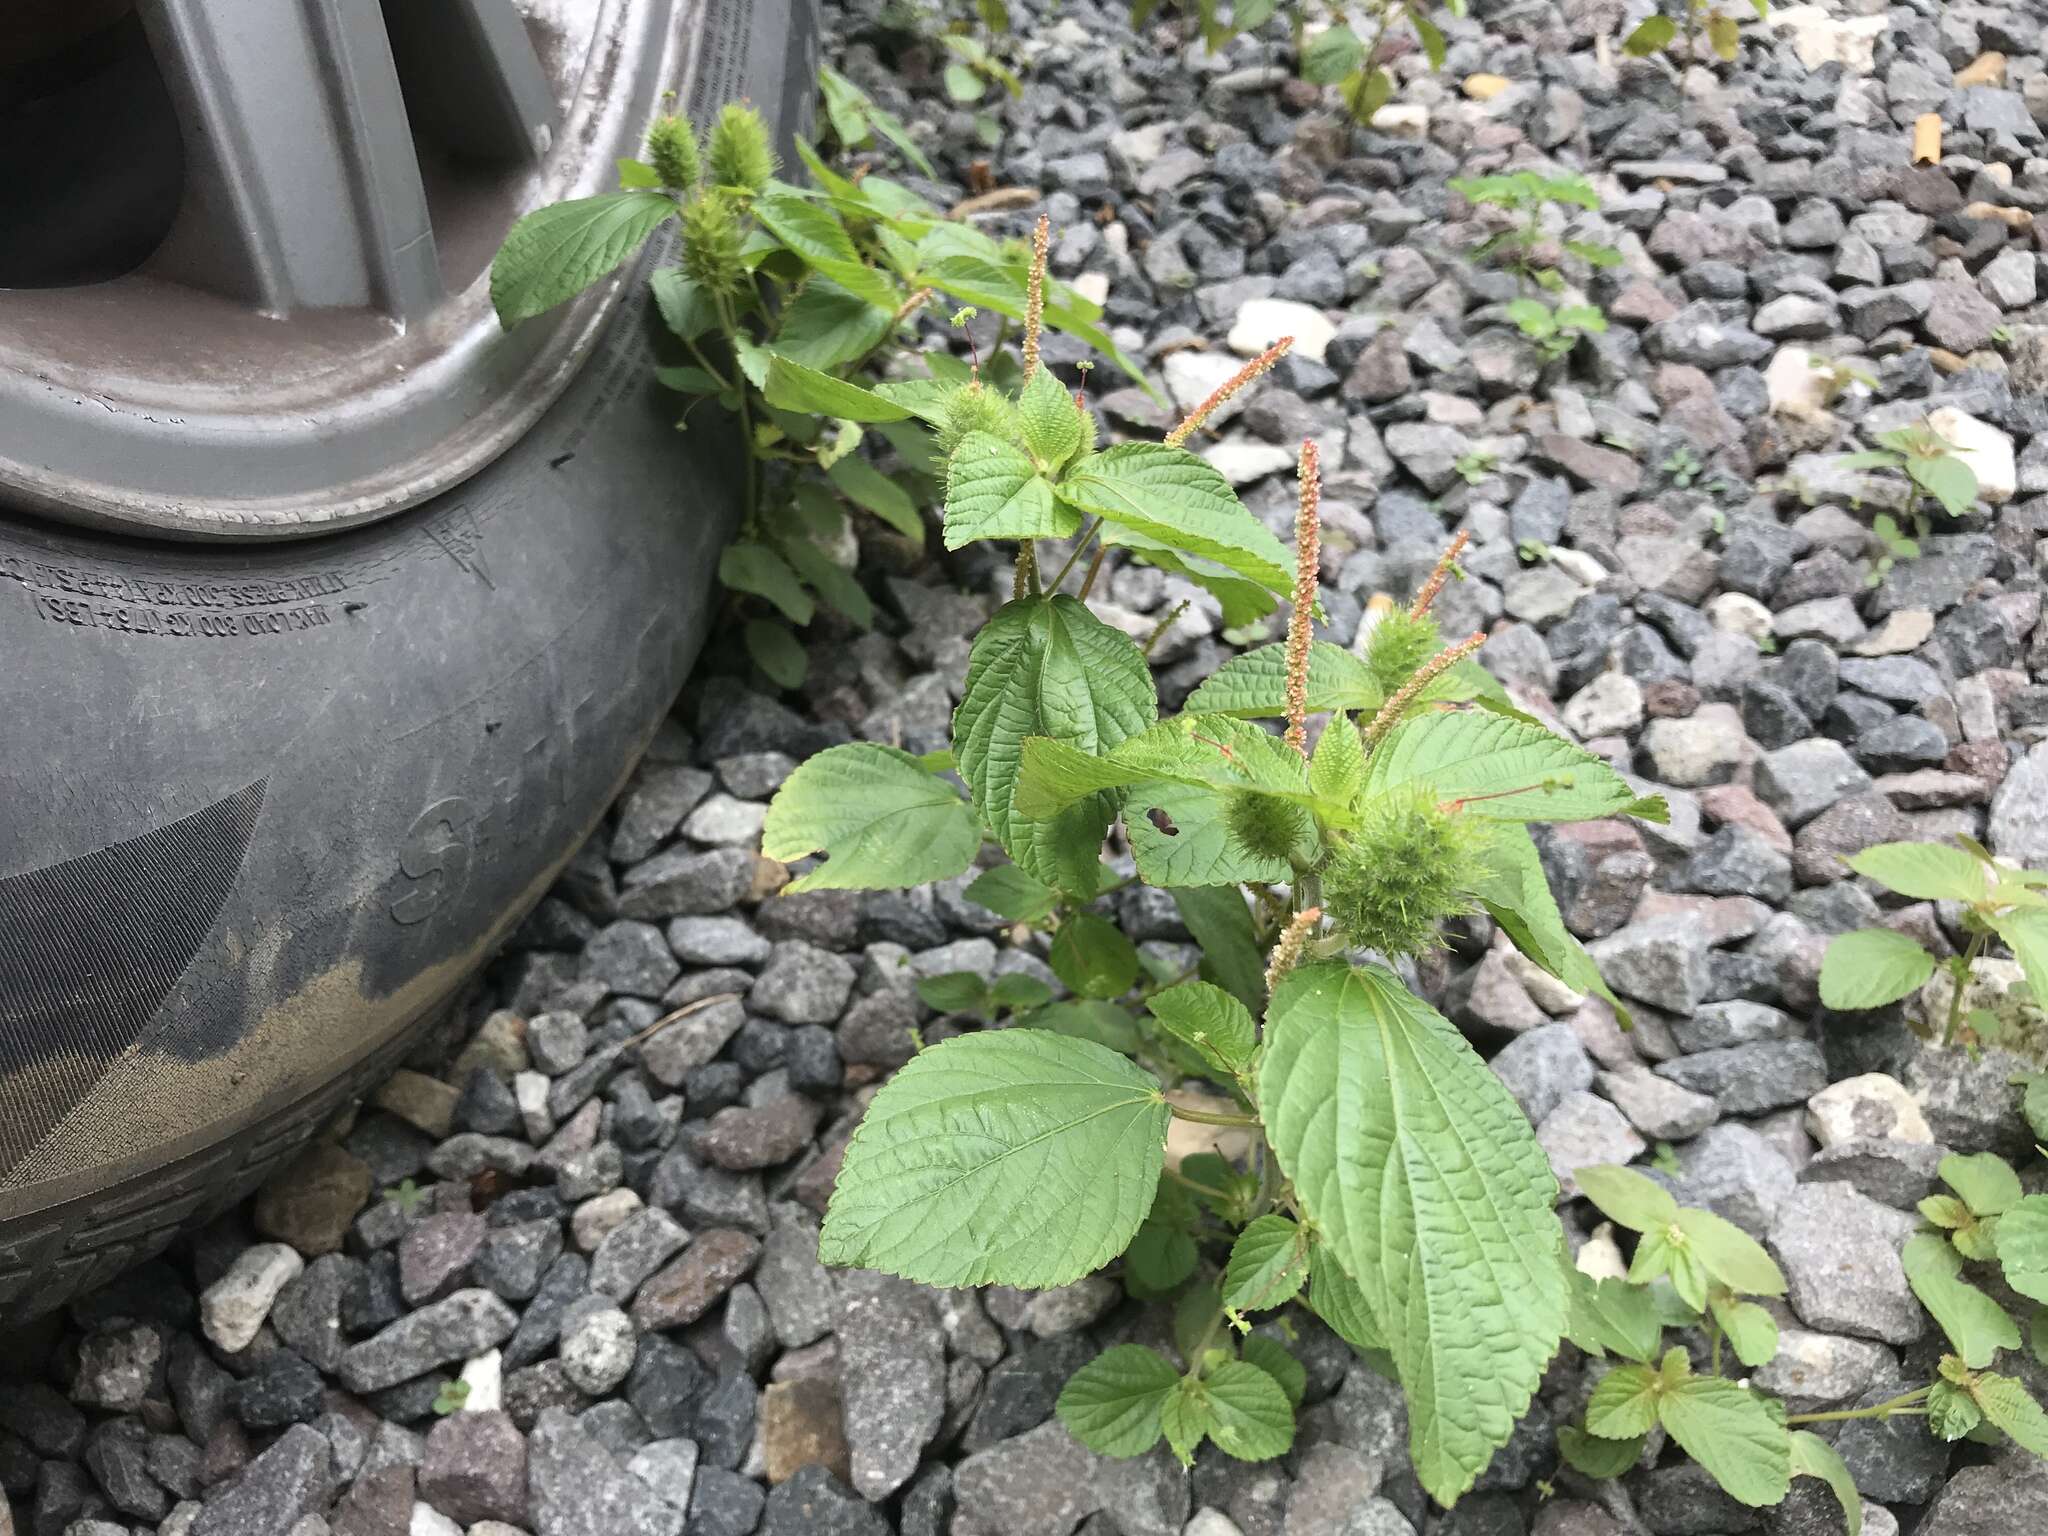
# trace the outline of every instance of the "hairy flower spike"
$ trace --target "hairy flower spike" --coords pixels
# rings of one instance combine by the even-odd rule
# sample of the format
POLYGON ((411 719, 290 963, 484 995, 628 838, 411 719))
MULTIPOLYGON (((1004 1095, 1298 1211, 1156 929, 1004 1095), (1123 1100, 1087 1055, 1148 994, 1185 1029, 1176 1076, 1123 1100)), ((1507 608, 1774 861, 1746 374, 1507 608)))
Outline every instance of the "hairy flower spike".
POLYGON ((1283 337, 1263 353, 1253 359, 1215 390, 1166 435, 1166 446, 1181 447, 1217 409, 1275 366, 1293 344, 1293 337, 1283 337))
POLYGON ((745 103, 733 102, 722 108, 708 138, 707 157, 714 182, 749 194, 763 192, 779 166, 761 113, 745 103))
POLYGON ((1418 619, 1428 614, 1430 608, 1455 569, 1456 560, 1469 541, 1469 533, 1461 530, 1455 536, 1410 608, 1410 617, 1418 619))
POLYGON ((1298 963, 1306 943, 1322 916, 1321 907, 1309 907, 1294 915, 1272 950, 1265 978, 1269 996, 1298 963))
POLYGON ((1287 724, 1284 740, 1305 758, 1308 754, 1306 735, 1307 692, 1312 630, 1312 618, 1317 599, 1320 558, 1319 515, 1320 485, 1318 448, 1312 439, 1303 439, 1298 462, 1299 499, 1296 524, 1296 580, 1286 642, 1287 683, 1286 688, 1287 724))
POLYGON ((1409 706, 1442 673, 1479 649, 1485 642, 1485 634, 1476 631, 1466 639, 1442 651, 1421 667, 1383 706, 1371 722, 1365 734, 1365 744, 1369 753, 1400 720, 1409 706))
POLYGON ((681 263, 686 273, 708 293, 720 298, 739 294, 746 281, 739 216, 733 202, 723 190, 705 189, 683 207, 681 218, 681 263))
POLYGON ((1049 215, 1041 215, 1034 229, 1032 241, 1033 255, 1027 278, 1027 295, 1023 339, 1023 381, 1029 383, 1040 363, 1040 346, 1043 320, 1045 280, 1049 253, 1049 215))
POLYGON ((701 176, 699 147, 694 127, 686 118, 671 114, 657 119, 648 132, 646 143, 647 154, 663 186, 672 191, 688 192, 695 188, 701 176))

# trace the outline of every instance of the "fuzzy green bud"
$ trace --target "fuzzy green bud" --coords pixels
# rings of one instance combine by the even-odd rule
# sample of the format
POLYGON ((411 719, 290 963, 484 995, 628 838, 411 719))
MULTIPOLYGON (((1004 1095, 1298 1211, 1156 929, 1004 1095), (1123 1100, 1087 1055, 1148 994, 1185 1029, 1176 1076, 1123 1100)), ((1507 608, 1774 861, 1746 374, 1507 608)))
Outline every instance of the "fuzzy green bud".
POLYGON ((742 256, 742 238, 739 216, 730 198, 718 189, 705 190, 683 207, 681 218, 681 264, 688 276, 709 294, 729 297, 742 291, 747 276, 742 256))
POLYGON ((944 423, 936 430, 936 445, 941 456, 949 458, 966 434, 977 431, 991 433, 1007 441, 1015 437, 1019 431, 1015 406, 996 391, 976 382, 956 388, 946 402, 944 423))
POLYGON ((768 130, 758 110, 737 101, 722 108, 708 138, 707 156, 713 181, 719 185, 752 194, 763 191, 778 169, 778 160, 770 144, 768 130))
POLYGON ((1226 826, 1233 843, 1259 858, 1279 860, 1290 864, 1305 863, 1313 854, 1315 839, 1314 820, 1305 807, 1280 797, 1249 791, 1233 791, 1226 794, 1224 809, 1226 826))
POLYGON ((1437 654, 1442 645, 1437 625, 1426 615, 1419 617, 1394 607, 1382 615, 1372 629, 1367 642, 1366 658, 1369 669, 1385 694, 1390 696, 1397 692, 1421 666, 1437 654))
POLYGON ((1480 819, 1440 809, 1425 791, 1412 796, 1388 796, 1372 803, 1362 827, 1338 845, 1321 871, 1323 913, 1346 940, 1391 957, 1418 953, 1439 944, 1438 926, 1443 920, 1476 910, 1471 892, 1482 876, 1487 829, 1480 819))
POLYGON ((656 120, 646 138, 646 153, 664 187, 674 191, 689 191, 695 188, 700 178, 700 152, 694 128, 684 117, 667 115, 656 120))

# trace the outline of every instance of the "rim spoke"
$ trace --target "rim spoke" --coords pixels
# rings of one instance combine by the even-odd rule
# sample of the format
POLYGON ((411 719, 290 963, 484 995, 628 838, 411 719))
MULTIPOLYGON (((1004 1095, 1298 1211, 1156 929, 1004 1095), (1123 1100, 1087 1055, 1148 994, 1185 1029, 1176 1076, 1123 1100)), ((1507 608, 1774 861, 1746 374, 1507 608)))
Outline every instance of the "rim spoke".
POLYGON ((142 8, 154 50, 181 119, 188 164, 185 207, 153 266, 162 275, 238 298, 271 312, 370 305, 398 318, 420 315, 437 303, 442 291, 424 190, 396 70, 377 0, 157 0, 142 8))
POLYGON ((510 164, 538 160, 550 147, 556 115, 553 93, 526 27, 510 0, 399 0, 385 11, 401 74, 432 87, 415 93, 413 105, 418 126, 454 152, 480 160, 510 164))

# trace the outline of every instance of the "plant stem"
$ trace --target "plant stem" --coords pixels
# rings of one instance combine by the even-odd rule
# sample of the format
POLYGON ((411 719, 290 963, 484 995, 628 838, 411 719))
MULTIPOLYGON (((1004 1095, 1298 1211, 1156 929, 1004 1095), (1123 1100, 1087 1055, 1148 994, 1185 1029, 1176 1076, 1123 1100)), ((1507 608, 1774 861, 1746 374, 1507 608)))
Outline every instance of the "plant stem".
POLYGON ((1707 1319, 1707 1327, 1710 1343, 1710 1372, 1717 1377, 1722 1374, 1721 1359, 1722 1336, 1717 1319, 1710 1314, 1707 1319))
POLYGON ((1215 1336, 1218 1329, 1225 1321, 1224 1311, 1219 1307, 1190 1352, 1185 1375, 1192 1378, 1198 1371, 1201 1359, 1215 1336))
POLYGON ((1090 595, 1104 563, 1107 546, 1098 544, 1096 548, 1078 594, 1079 599, 1085 602, 1090 595))
POLYGON ((1057 592, 1082 552, 1088 548, 1101 528, 1102 518, 1096 517, 1084 530, 1066 560, 1050 583, 1050 590, 1057 592))
POLYGON ((1879 1404, 1857 1409, 1787 1415, 1787 1425, 1822 1422, 1834 1422, 1868 1418, 1884 1418, 1899 1414, 1921 1412, 1917 1405, 1932 1391, 1930 1387, 1921 1387, 1879 1404))
POLYGON ((1257 1127, 1261 1123, 1256 1116, 1240 1114, 1197 1110, 1180 1104, 1169 1099, 1167 1103, 1172 1117, 1196 1123, 1232 1127, 1257 1127))
POLYGON ((729 389, 733 387, 723 372, 713 366, 694 339, 686 339, 685 345, 697 362, 721 387, 729 389))
POLYGON ((1160 620, 1140 647, 1142 653, 1149 658, 1153 650, 1165 634, 1189 607, 1192 600, 1183 599, 1164 619, 1160 620))
POLYGON ((750 529, 755 526, 757 514, 757 467, 749 401, 749 384, 739 364, 739 332, 738 323, 729 298, 722 294, 717 297, 721 324, 734 356, 734 364, 738 382, 736 390, 745 464, 745 485, 743 509, 744 526, 750 529))
POLYGON ((1977 933, 1972 935, 1963 955, 1952 961, 1950 966, 1952 987, 1943 1039, 1944 1046, 1953 1045, 1963 1014, 1963 1003, 1971 970, 1985 943, 1985 934, 1977 933))
POLYGON ((1227 1201, 1231 1198, 1226 1192, 1189 1178, 1170 1165, 1163 1165, 1163 1171, 1176 1182, 1195 1193, 1221 1201, 1227 1201))

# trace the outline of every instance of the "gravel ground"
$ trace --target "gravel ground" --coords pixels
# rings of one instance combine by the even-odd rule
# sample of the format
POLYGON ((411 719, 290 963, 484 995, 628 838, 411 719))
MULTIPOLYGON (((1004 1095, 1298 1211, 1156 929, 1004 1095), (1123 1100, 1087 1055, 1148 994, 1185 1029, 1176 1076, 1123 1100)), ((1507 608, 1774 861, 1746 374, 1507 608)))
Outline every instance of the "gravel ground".
MULTIPOLYGON (((1711 72, 1619 58, 1641 0, 1490 6, 1491 43, 1459 23, 1441 77, 1406 57, 1399 133, 1355 133, 1290 71, 1280 30, 1212 57, 1133 37, 1115 5, 1012 3, 1030 65, 994 152, 936 89, 934 61, 862 9, 835 13, 839 65, 914 122, 963 196, 973 161, 1032 196, 993 218, 1013 230, 1050 211, 1057 272, 1105 294, 1109 318, 1183 408, 1279 333, 1298 346, 1204 449, 1278 532, 1289 528, 1294 444, 1315 436, 1325 465, 1327 639, 1349 644, 1374 592, 1406 593, 1455 528, 1473 535, 1467 579, 1441 600, 1446 631, 1489 630, 1484 660, 1524 704, 1669 794, 1669 827, 1597 823, 1547 833, 1543 853, 1569 922, 1638 1013, 1634 1034, 1470 927, 1421 983, 1494 1061, 1559 1167, 1634 1159, 1770 1244, 1790 1278, 1780 1357, 1758 1376, 1802 1408, 1874 1402, 1926 1377, 1938 1347, 1895 1258, 1942 1148, 2029 1154, 2005 1053, 1926 1049, 1895 1010, 1844 1019, 1819 1009, 1815 973, 1828 934, 1882 920, 1946 951, 1952 913, 1880 903, 1836 858, 1875 841, 1967 834, 2048 865, 2048 648, 2040 575, 2048 515, 2048 352, 2033 211, 2048 208, 2043 6, 1803 6, 1773 30, 1745 22, 1741 65, 1711 72), (1521 163, 1585 170, 1605 197, 1573 230, 1625 255, 1589 286, 1613 325, 1548 363, 1500 318, 1513 283, 1460 255, 1487 232, 1445 182, 1521 163), (1874 587, 1868 515, 1892 493, 1832 461, 1933 410, 1969 445, 1994 510, 1949 525, 1874 587), (1820 412, 1808 353, 1848 359, 1869 379, 1820 412), (1942 165, 1908 166, 1908 127, 1930 110, 1950 124, 1942 165), (1458 85, 1479 70, 1513 82, 1482 103, 1458 85)), ((1528 1422, 1454 1514, 1428 1509, 1408 1466, 1399 1395, 1308 1318, 1298 1322, 1310 1404, 1284 1463, 1100 1461, 1049 1417, 1061 1381, 1106 1341, 1158 1328, 1100 1277, 1052 1293, 946 1292, 818 1267, 815 1226, 863 1096, 923 1038, 944 1034, 910 982, 954 970, 1050 976, 1039 950, 949 887, 907 894, 772 896, 788 874, 756 851, 767 797, 804 755, 846 738, 943 745, 971 634, 1008 584, 985 551, 933 562, 876 533, 861 558, 889 619, 867 636, 813 630, 811 682, 780 702, 725 674, 700 677, 623 799, 457 1020, 324 1146, 240 1212, 7 1347, 0 1385, 0 1476, 17 1530, 37 1536, 517 1536, 935 1536, 1609 1536, 1826 1535, 1842 1527, 1816 1484, 1767 1517, 1727 1503, 1688 1465, 1639 1472, 1604 1494, 1557 1475, 1552 1432, 1586 1387, 1567 1348, 1528 1422), (385 1198, 336 1200, 361 1164, 385 1198)), ((1935 1441, 1911 1422, 1840 1430, 1875 1536, 2048 1531, 2048 1471, 1935 1441)), ((1169 707, 1232 649, 1200 597, 1154 653, 1169 707)), ((1097 611, 1142 635, 1187 594, 1154 570, 1111 568, 1097 611)), ((1170 904, 1137 889, 1119 896, 1127 930, 1178 968, 1189 951, 1170 904)), ((1157 432, 1161 409, 1099 368, 1090 385, 1119 429, 1157 432)))

